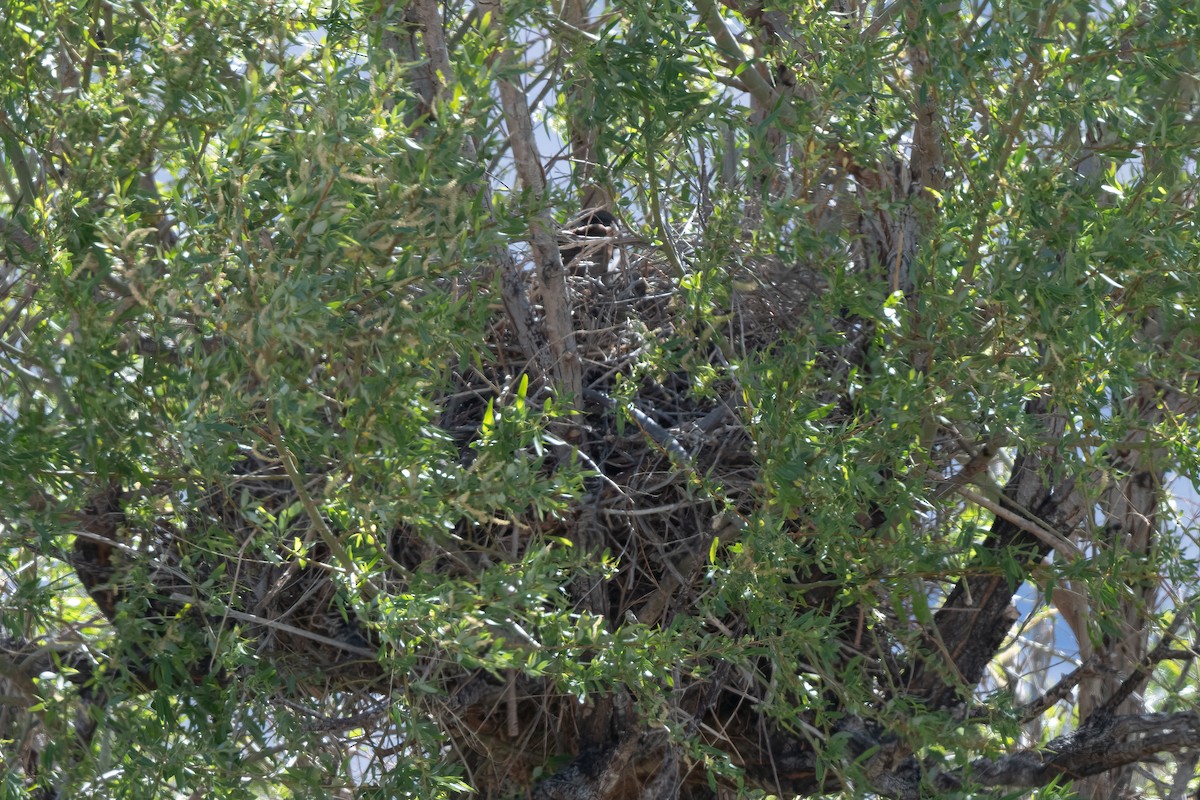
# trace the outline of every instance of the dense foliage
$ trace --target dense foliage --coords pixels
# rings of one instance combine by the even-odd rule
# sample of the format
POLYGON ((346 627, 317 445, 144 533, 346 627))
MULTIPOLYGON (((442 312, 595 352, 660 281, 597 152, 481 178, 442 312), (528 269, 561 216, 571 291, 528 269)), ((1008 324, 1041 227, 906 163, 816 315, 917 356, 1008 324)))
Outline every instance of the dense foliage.
POLYGON ((1186 2, 721 2, 334 1, 6 0, 0 20, 0 726, 3 797, 465 797, 579 800, 793 796, 1182 798, 1195 788, 1200 739, 1196 629, 1200 261, 1196 206, 1200 121, 1200 6, 1186 2))

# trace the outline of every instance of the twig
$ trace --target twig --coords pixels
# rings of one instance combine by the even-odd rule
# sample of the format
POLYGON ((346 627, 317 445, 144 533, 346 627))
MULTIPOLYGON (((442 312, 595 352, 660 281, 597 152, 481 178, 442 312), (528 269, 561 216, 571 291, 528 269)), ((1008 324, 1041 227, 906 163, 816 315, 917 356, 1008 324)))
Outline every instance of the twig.
POLYGON ((373 599, 380 594, 380 589, 365 575, 359 569, 353 558, 330 529, 305 487, 303 478, 299 473, 298 462, 283 440, 282 433, 275 418, 273 400, 268 400, 267 408, 268 435, 266 439, 276 448, 283 466, 313 526, 334 557, 340 562, 346 573, 354 578, 356 585, 368 599, 373 599))
MULTIPOLYGON (((349 653, 373 660, 378 657, 378 651, 353 645, 285 623, 233 609, 211 597, 203 601, 224 615, 240 621, 260 625, 342 650, 349 653)), ((178 603, 196 605, 201 604, 197 598, 176 592, 169 595, 169 599, 178 603)))
POLYGON ((1083 553, 1076 545, 1060 535, 1042 526, 1035 521, 1010 511, 999 504, 964 486, 954 486, 954 491, 970 502, 976 504, 1033 536, 1069 560, 1074 561, 1083 558, 1083 553))
POLYGON ((1102 719, 1113 715, 1124 701, 1135 692, 1141 689, 1146 680, 1148 680, 1155 665, 1168 658, 1176 633, 1183 623, 1191 617, 1191 611, 1200 595, 1189 598, 1184 604, 1175 609, 1175 615, 1171 622, 1163 632, 1160 640, 1128 677, 1101 706, 1095 709, 1084 725, 1089 724, 1095 719, 1102 719))
POLYGON ((611 409, 621 408, 626 411, 638 426, 652 439, 663 447, 680 461, 682 465, 692 466, 692 457, 673 435, 655 422, 646 414, 631 404, 622 404, 605 393, 592 389, 585 389, 583 393, 585 399, 595 401, 611 409))

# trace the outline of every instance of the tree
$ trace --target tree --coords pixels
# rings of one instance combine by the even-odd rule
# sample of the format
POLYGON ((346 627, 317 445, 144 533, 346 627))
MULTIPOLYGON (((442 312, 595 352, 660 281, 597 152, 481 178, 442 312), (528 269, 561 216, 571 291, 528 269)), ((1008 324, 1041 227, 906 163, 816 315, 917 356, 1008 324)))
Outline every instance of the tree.
POLYGON ((353 2, 8 2, 2 24, 0 359, 0 714, 5 797, 530 797, 545 800, 794 796, 1182 798, 1193 790, 1200 739, 1196 654, 1198 345, 1197 188, 1200 11, 1193 3, 758 3, 353 2))

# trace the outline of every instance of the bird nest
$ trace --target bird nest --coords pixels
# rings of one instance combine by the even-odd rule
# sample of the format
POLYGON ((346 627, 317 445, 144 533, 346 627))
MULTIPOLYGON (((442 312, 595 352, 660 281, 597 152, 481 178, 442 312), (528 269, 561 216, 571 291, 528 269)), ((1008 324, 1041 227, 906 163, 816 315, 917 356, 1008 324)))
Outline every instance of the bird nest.
MULTIPOLYGON (((397 662, 428 688, 425 713, 456 742, 469 771, 489 785, 514 787, 548 759, 585 749, 605 737, 609 719, 634 715, 627 698, 609 697, 607 713, 518 670, 507 676, 417 649, 399 654, 405 643, 387 640, 352 601, 334 543, 348 534, 314 508, 312 499, 336 467, 296 463, 292 455, 263 445, 268 429, 254 447, 243 443, 225 479, 207 484, 170 523, 130 513, 133 486, 105 485, 79 520, 73 563, 86 589, 126 642, 126 662, 134 679, 149 688, 173 678, 157 666, 162 641, 185 629, 196 648, 186 680, 227 682, 264 663, 284 679, 274 707, 291 710, 299 726, 316 732, 353 728, 385 734, 397 662), (259 534, 262 520, 292 514, 292 540, 264 549, 259 534), (235 629, 240 640, 241 659, 212 656, 222 635, 235 629), (224 546, 199 549, 193 543, 221 538, 224 546)), ((582 468, 582 492, 556 517, 520 516, 503 523, 464 519, 440 537, 400 521, 383 535, 385 569, 375 588, 386 596, 409 592, 415 579, 470 582, 495 565, 518 561, 525 547, 549 537, 564 538, 592 557, 608 553, 609 572, 565 578, 564 601, 612 632, 631 622, 651 629, 664 626, 697 601, 714 540, 729 541, 754 502, 755 460, 740 414, 741 395, 720 347, 690 315, 674 270, 656 257, 640 256, 611 271, 579 270, 567 277, 585 389, 567 444, 547 452, 544 469, 582 468)), ((469 461, 491 403, 511 399, 528 364, 502 314, 492 324, 491 361, 456 371, 440 426, 469 461)), ((770 341, 792 311, 760 292, 732 297, 730 309, 720 309, 741 337, 770 341)), ((700 691, 687 701, 694 707, 713 700, 700 691)), ((546 397, 547 388, 533 386, 529 398, 546 397)))

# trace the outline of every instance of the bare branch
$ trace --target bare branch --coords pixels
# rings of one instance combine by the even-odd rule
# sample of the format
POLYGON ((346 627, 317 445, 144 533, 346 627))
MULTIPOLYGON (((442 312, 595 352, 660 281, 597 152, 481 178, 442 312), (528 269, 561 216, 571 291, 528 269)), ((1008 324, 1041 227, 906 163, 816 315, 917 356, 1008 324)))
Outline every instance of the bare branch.
POLYGON ((534 137, 532 120, 525 91, 512 76, 519 74, 507 43, 509 39, 504 27, 501 0, 485 0, 478 5, 485 15, 490 14, 492 28, 500 33, 496 65, 503 76, 498 82, 517 174, 535 209, 529 225, 529 239, 538 273, 545 315, 544 327, 552 358, 552 373, 557 379, 558 388, 571 403, 579 403, 582 390, 581 366, 578 355, 563 265, 557 242, 557 227, 548 209, 541 207, 546 193, 546 180, 534 137))

